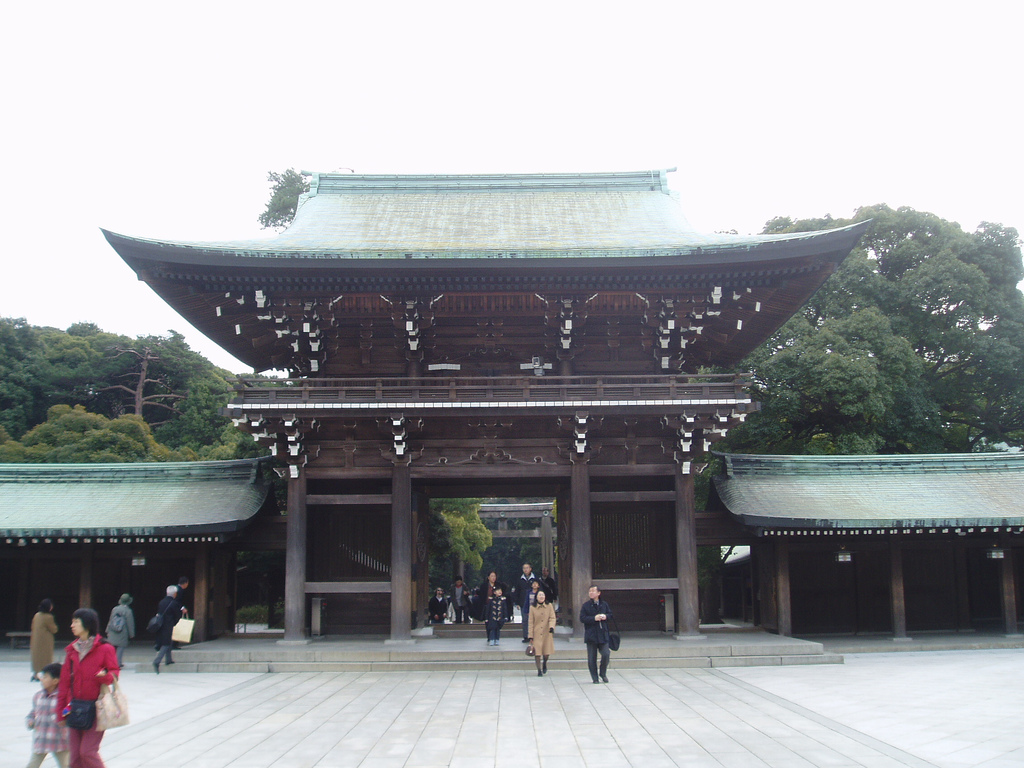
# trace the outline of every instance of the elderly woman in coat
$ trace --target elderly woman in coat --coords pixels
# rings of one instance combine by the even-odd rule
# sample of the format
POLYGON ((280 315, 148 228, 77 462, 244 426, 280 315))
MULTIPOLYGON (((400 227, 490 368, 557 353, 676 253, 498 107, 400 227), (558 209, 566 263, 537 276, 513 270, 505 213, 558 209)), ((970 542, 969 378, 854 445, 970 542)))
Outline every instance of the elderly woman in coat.
POLYGON ((547 662, 554 649, 554 630, 556 623, 556 616, 554 607, 552 603, 547 602, 546 593, 542 590, 537 592, 536 602, 529 612, 529 641, 535 649, 535 659, 538 677, 547 673, 547 662))
POLYGON ((120 597, 118 605, 112 609, 106 628, 106 640, 115 647, 119 666, 123 666, 123 656, 130 640, 135 637, 136 631, 134 614, 130 606, 133 600, 130 594, 126 593, 120 597))
POLYGON ((38 681, 41 670, 47 665, 53 663, 54 659, 55 635, 58 629, 53 616, 53 602, 49 599, 43 599, 40 604, 37 611, 32 620, 30 631, 30 644, 32 676, 31 681, 38 681))

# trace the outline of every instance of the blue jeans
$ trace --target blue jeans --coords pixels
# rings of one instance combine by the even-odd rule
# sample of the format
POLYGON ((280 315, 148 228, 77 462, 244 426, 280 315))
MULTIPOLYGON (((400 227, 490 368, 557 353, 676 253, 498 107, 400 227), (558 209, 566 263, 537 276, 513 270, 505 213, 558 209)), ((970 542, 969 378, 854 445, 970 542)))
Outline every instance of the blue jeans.
POLYGON ((488 621, 487 626, 488 641, 497 641, 500 639, 500 633, 502 626, 501 624, 493 624, 488 621))

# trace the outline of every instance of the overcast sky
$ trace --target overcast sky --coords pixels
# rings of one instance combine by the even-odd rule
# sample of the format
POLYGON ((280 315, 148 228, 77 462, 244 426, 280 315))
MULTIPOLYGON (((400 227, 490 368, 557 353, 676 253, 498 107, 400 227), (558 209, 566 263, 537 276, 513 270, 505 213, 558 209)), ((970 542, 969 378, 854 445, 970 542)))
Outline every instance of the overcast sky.
POLYGON ((102 239, 99 227, 134 236, 179 239, 233 239, 262 234, 256 220, 268 197, 267 171, 353 169, 359 173, 594 172, 678 167, 669 178, 691 223, 699 230, 757 232, 774 215, 848 217, 860 206, 882 203, 932 212, 973 231, 983 219, 1024 230, 1021 41, 1024 7, 1020 2, 699 3, 547 3, 183 3, 19 4, 6 10, 0 46, 4 80, 4 236, 0 315, 61 328, 82 320, 129 336, 178 330, 199 352, 235 372, 246 371, 156 298, 102 239))

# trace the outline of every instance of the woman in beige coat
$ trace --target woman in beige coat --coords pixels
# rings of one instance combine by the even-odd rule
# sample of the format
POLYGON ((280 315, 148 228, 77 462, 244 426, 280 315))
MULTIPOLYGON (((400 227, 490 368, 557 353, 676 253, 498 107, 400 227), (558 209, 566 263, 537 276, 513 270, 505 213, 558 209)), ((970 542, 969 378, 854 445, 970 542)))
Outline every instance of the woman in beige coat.
POLYGON ((535 659, 538 677, 547 673, 547 662, 554 649, 554 630, 556 623, 556 617, 553 604, 547 602, 545 593, 541 591, 536 594, 536 604, 529 610, 529 641, 535 650, 535 659))
POLYGON ((53 604, 50 599, 44 599, 40 604, 37 612, 32 619, 31 627, 30 642, 32 681, 39 681, 38 675, 46 665, 53 663, 54 657, 54 637, 58 629, 52 614, 53 604))

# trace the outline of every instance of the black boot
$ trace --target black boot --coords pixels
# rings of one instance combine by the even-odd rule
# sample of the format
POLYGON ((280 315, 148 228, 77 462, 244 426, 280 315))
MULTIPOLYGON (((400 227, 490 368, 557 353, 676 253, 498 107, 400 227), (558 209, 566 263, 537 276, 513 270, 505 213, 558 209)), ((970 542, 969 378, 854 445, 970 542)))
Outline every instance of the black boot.
POLYGON ((547 673, 547 658, 549 658, 545 656, 543 660, 542 669, 542 673, 545 674, 547 673))

